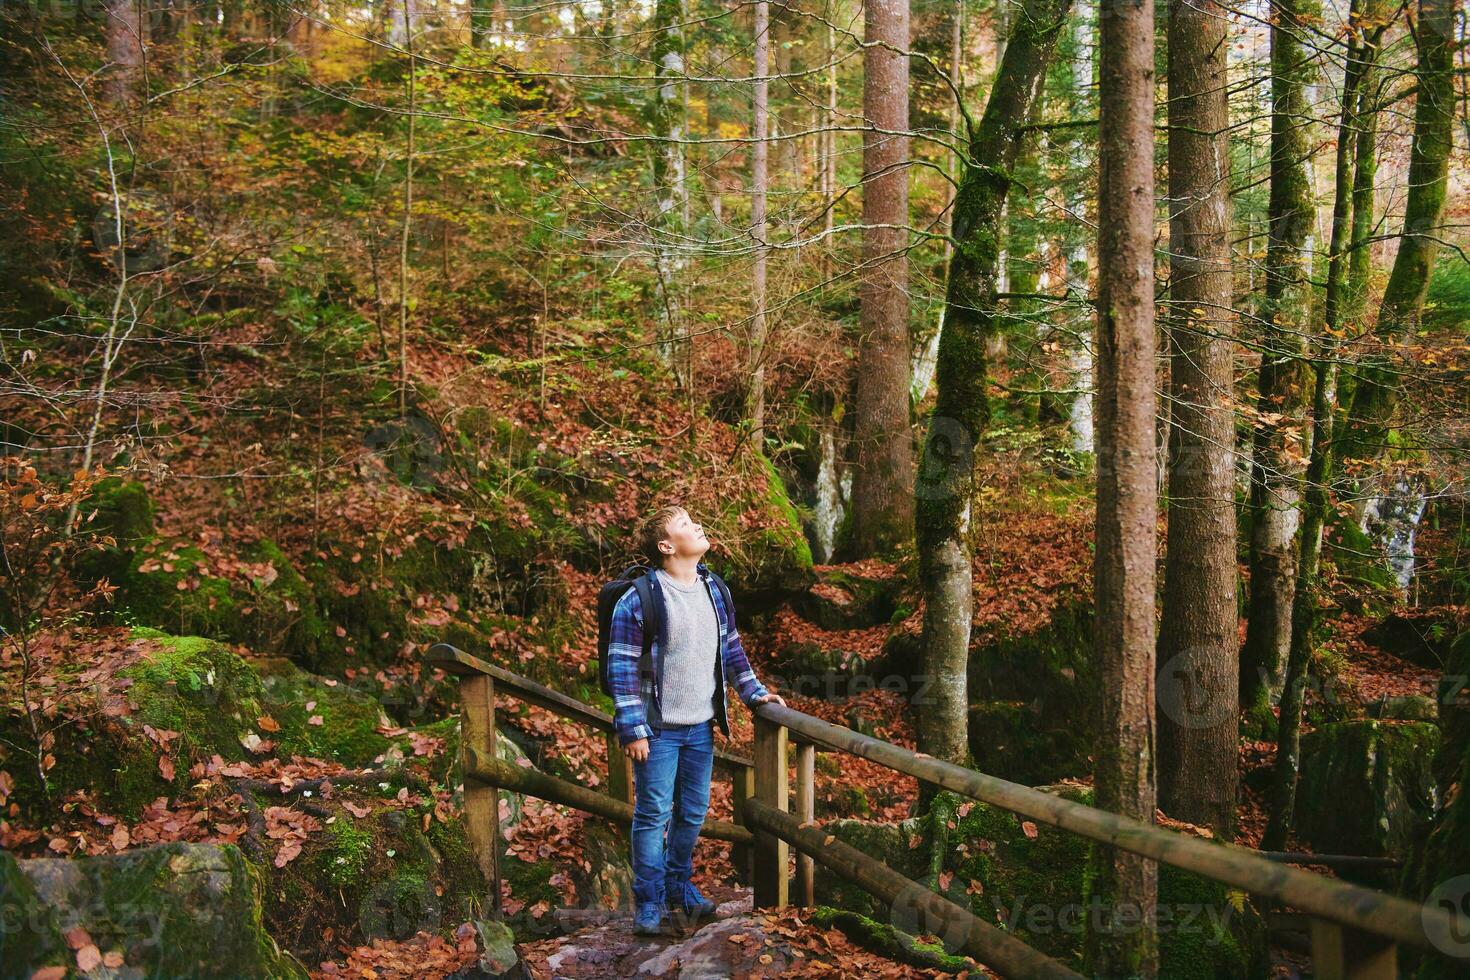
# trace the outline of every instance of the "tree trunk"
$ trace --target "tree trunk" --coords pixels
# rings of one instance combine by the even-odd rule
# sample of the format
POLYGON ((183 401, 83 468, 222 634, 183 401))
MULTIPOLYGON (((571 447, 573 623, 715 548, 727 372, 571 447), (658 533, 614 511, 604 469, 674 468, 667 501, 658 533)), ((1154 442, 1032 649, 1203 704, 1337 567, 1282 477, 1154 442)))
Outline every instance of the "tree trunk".
POLYGON ((1282 665, 1290 644, 1292 603, 1296 570, 1296 544, 1306 433, 1305 407, 1309 382, 1303 355, 1311 308, 1310 237, 1314 209, 1309 163, 1311 151, 1306 87, 1315 76, 1313 63, 1301 40, 1306 30, 1299 21, 1309 0, 1276 0, 1271 30, 1272 124, 1265 301, 1261 313, 1264 329, 1259 377, 1258 409, 1265 417, 1254 425, 1250 504, 1250 588, 1247 633, 1241 656, 1240 701, 1255 720, 1268 719, 1272 694, 1280 690, 1282 665))
MULTIPOLYGON (((1354 159, 1358 109, 1358 92, 1363 72, 1363 59, 1373 49, 1350 37, 1342 91, 1342 107, 1337 136, 1334 200, 1324 311, 1324 327, 1315 364, 1314 431, 1306 482, 1298 577, 1293 606, 1292 633, 1280 713, 1269 803, 1269 822, 1261 843, 1264 850, 1284 850, 1293 818, 1299 766, 1300 728, 1306 682, 1318 619, 1318 573, 1323 531, 1330 507, 1329 479, 1331 470, 1339 356, 1338 349, 1348 265, 1346 251, 1353 219, 1354 159)), ((1361 2, 1352 0, 1349 23, 1360 24, 1361 2)))
POLYGON ((1159 805, 1169 816, 1209 827, 1226 840, 1233 834, 1237 786, 1238 676, 1236 517, 1234 498, 1234 415, 1228 395, 1233 385, 1233 336, 1227 85, 1228 15, 1217 0, 1171 0, 1168 17, 1168 165, 1170 228, 1170 425, 1168 453, 1168 530, 1161 633, 1158 646, 1159 805))
POLYGON ((124 104, 133 98, 135 84, 144 62, 142 24, 137 0, 108 0, 106 6, 107 30, 107 56, 113 67, 106 89, 108 100, 115 104, 124 104))
POLYGON ((416 71, 413 46, 412 0, 403 0, 404 40, 409 61, 407 76, 407 122, 406 165, 404 189, 404 209, 401 232, 399 263, 399 368, 398 403, 400 420, 407 416, 408 378, 407 336, 409 307, 408 274, 411 231, 415 153, 416 71))
MULTIPOLYGON (((1084 173, 1090 172, 1094 162, 1095 142, 1085 130, 1072 142, 1070 163, 1077 186, 1069 202, 1069 222, 1073 237, 1066 255, 1066 290, 1078 301, 1089 295, 1090 283, 1087 219, 1088 203, 1084 173)), ((1086 331, 1078 329, 1067 353, 1067 373, 1072 391, 1068 419, 1074 453, 1091 453, 1095 451, 1095 433, 1093 391, 1095 376, 1094 354, 1086 331)), ((1074 19, 1074 49, 1072 63, 1073 112, 1083 118, 1090 113, 1093 101, 1092 91, 1095 56, 1095 23, 1091 8, 1082 8, 1074 19)), ((1082 323, 1090 327, 1090 316, 1082 323)), ((1070 319, 1079 319, 1073 312, 1070 319)))
MULTIPOLYGON (((1153 118, 1155 81, 1153 4, 1147 0, 1120 0, 1101 6, 1099 48, 1100 80, 1097 339, 1097 492, 1094 571, 1096 603, 1095 660, 1100 686, 1094 781, 1097 807, 1152 823, 1155 811, 1154 756, 1155 561, 1157 506, 1156 372, 1155 367, 1153 118)), ((1091 891, 1103 913, 1089 924, 1084 957, 1091 974, 1152 977, 1157 973, 1157 940, 1150 923, 1157 893, 1157 864, 1120 849, 1094 847, 1091 891)))
POLYGON ((1448 180, 1448 166, 1453 143, 1454 80, 1453 63, 1456 0, 1419 0, 1416 33, 1418 60, 1414 129, 1402 232, 1392 269, 1380 306, 1376 335, 1383 349, 1357 368, 1342 457, 1366 462, 1375 459, 1385 448, 1392 415, 1400 394, 1395 361, 1396 348, 1411 341, 1417 329, 1439 245, 1448 180))
POLYGON ((868 0, 864 4, 866 42, 864 76, 863 224, 864 229, 860 322, 862 338, 855 403, 855 460, 851 538, 846 549, 851 557, 862 558, 880 554, 909 539, 913 524, 913 460, 909 400, 911 359, 909 325, 907 242, 908 204, 908 137, 897 134, 908 130, 908 86, 909 0, 868 0))
POLYGON ((919 568, 924 601, 923 659, 915 681, 923 681, 924 700, 915 700, 919 749, 933 756, 962 764, 968 755, 967 670, 973 597, 973 577, 968 536, 975 446, 989 419, 986 344, 996 327, 1004 203, 1011 187, 1011 174, 1024 144, 1024 131, 1071 0, 1025 0, 979 125, 972 130, 953 219, 956 248, 949 267, 945 314, 936 367, 936 402, 929 422, 914 490, 919 568))
POLYGON ((750 378, 747 399, 747 409, 752 447, 758 452, 764 451, 764 365, 766 337, 767 238, 766 197, 768 170, 767 126, 768 122, 769 6, 765 0, 755 3, 754 30, 754 108, 752 160, 752 235, 756 247, 753 274, 753 312, 749 336, 747 368, 750 378))
POLYGON ((652 132, 659 139, 653 143, 653 169, 657 214, 653 234, 661 326, 658 349, 666 365, 681 373, 677 356, 685 339, 679 297, 679 285, 683 264, 681 256, 684 217, 688 200, 683 102, 680 86, 685 72, 680 0, 657 0, 654 12, 654 38, 651 56, 656 79, 649 113, 652 132))

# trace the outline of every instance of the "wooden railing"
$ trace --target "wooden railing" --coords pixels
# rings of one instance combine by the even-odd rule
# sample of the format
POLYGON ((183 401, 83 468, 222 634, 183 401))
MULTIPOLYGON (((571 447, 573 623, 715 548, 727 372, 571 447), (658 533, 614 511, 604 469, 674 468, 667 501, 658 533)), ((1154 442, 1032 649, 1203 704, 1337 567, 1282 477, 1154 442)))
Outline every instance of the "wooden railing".
MULTIPOLYGON (((1397 944, 1402 943, 1447 955, 1430 936, 1455 936, 1464 931, 1452 913, 1297 868, 1244 847, 1205 840, 1118 815, 913 752, 776 703, 756 706, 754 760, 716 751, 716 765, 734 780, 734 823, 706 819, 702 834, 736 844, 735 864, 751 877, 756 907, 814 904, 814 860, 890 905, 901 898, 912 903, 928 931, 959 937, 962 950, 1004 975, 1023 977, 1078 977, 1070 968, 823 831, 814 822, 814 758, 819 749, 848 753, 1034 821, 1186 870, 1295 910, 1309 922, 1315 977, 1376 979, 1397 977, 1397 944), (794 881, 787 876, 792 847, 797 851, 794 881), (794 801, 788 769, 795 746, 794 801)), ((583 810, 626 825, 632 818, 631 764, 619 747, 609 714, 444 644, 430 649, 428 663, 460 676, 466 829, 470 842, 499 907, 498 788, 524 793, 583 810), (607 794, 499 759, 495 751, 494 697, 499 690, 605 732, 610 777, 607 794)))

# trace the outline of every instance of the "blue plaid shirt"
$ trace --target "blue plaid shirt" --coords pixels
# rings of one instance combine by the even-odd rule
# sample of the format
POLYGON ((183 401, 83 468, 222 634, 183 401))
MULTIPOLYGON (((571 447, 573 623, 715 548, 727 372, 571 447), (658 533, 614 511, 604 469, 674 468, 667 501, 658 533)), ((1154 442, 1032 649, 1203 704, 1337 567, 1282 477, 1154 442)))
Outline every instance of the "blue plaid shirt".
MULTIPOLYGON (((642 682, 638 673, 643 641, 643 616, 637 590, 630 587, 614 608, 610 625, 608 674, 614 702, 614 725, 620 742, 625 745, 651 735, 646 698, 657 698, 657 693, 642 682)), ((714 605, 719 626, 724 680, 734 684, 743 703, 752 706, 768 694, 750 665, 734 623, 733 609, 726 609, 722 591, 710 581, 708 568, 701 562, 697 569, 714 605)), ((716 716, 728 736, 724 707, 725 691, 718 691, 720 701, 716 706, 716 716)), ((659 643, 656 637, 652 647, 652 659, 657 673, 661 652, 659 643)), ((661 589, 655 578, 652 592, 656 602, 663 602, 661 589)))

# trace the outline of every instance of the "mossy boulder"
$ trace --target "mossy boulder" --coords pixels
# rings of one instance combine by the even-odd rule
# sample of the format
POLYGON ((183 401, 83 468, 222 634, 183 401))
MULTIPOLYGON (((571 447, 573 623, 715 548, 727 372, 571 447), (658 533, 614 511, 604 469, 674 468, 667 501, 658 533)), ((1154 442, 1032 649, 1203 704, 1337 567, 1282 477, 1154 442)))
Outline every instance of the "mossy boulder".
POLYGON ((390 750, 395 743, 377 729, 392 727, 379 702, 369 694, 343 682, 306 673, 287 661, 272 661, 262 677, 262 684, 270 715, 281 727, 275 738, 282 755, 299 755, 340 762, 349 766, 367 766, 390 750))
POLYGON ((758 605, 801 593, 813 581, 813 560, 800 517, 788 495, 784 483, 772 464, 764 455, 752 453, 741 485, 746 491, 731 498, 712 526, 727 535, 729 545, 722 554, 711 557, 711 563, 728 581, 737 597, 749 600, 758 605))
MULTIPOLYGON (((1436 931, 1430 936, 1448 949, 1466 951, 1465 936, 1470 936, 1470 915, 1466 915, 1465 896, 1470 889, 1470 632, 1458 636, 1450 647, 1438 693, 1442 731, 1432 766, 1441 807, 1428 828, 1415 860, 1406 865, 1402 883, 1403 892, 1436 908, 1459 908, 1462 927, 1458 935, 1447 936, 1436 931)), ((1464 975, 1463 967, 1438 957, 1423 957, 1414 976, 1421 980, 1447 980, 1464 975)))
MULTIPOLYGON (((1423 722, 1389 722, 1367 719, 1328 724, 1302 737, 1296 830, 1298 838, 1317 852, 1409 859, 1415 839, 1422 835, 1435 810, 1435 787, 1431 764, 1440 734, 1437 725, 1423 722)), ((1383 887, 1394 883, 1383 872, 1342 871, 1343 876, 1383 887)))
POLYGON ((1060 605, 1046 627, 1027 633, 1003 637, 971 651, 969 667, 971 681, 970 746, 977 769, 1009 780, 1035 785, 1090 773, 1090 720, 1095 714, 1096 680, 1092 662, 1092 603, 1079 601, 1060 605))
POLYGON ((120 953, 130 974, 140 976, 220 978, 306 978, 306 971, 291 957, 282 953, 263 928, 257 880, 241 853, 233 846, 172 843, 105 856, 18 861, 0 852, 0 873, 6 925, 5 969, 23 976, 45 965, 76 966, 62 936, 73 928, 83 928, 101 953, 120 953), (8 923, 25 921, 34 934, 12 947, 8 923))
POLYGON ((803 617, 825 630, 857 629, 887 623, 898 607, 898 594, 903 582, 896 578, 871 578, 860 576, 840 567, 828 566, 815 571, 815 582, 799 599, 797 606, 803 617))
POLYGON ((441 821, 433 815, 433 799, 409 808, 374 806, 371 800, 363 800, 373 811, 360 819, 344 808, 325 820, 323 829, 307 838, 300 855, 281 869, 266 868, 265 916, 274 937, 308 962, 332 954, 334 947, 323 935, 352 942, 405 939, 421 930, 435 932, 481 914, 489 897, 466 841, 462 820, 441 821))
POLYGON ((125 576, 135 553, 154 533, 154 508, 146 487, 141 482, 109 477, 95 484, 92 495, 80 507, 87 531, 99 540, 99 548, 84 553, 77 559, 76 578, 87 585, 104 578, 116 583, 125 576))
MULTIPOLYGON (((1088 912, 1087 871, 1091 847, 1087 839, 1026 820, 1001 809, 943 792, 937 794, 929 812, 898 824, 869 824, 842 820, 826 825, 834 835, 991 923, 998 925, 1028 944, 1080 970, 1088 912)), ((1161 976, 1226 980, 1267 975, 1264 925, 1244 894, 1178 869, 1161 865, 1159 886, 1161 976)), ((917 914, 903 902, 884 910, 868 895, 818 866, 817 902, 856 912, 908 934, 918 929, 917 914)), ((1091 790, 1074 784, 1042 788, 1078 802, 1091 803, 1091 790)), ((941 936, 946 952, 955 953, 962 936, 941 936)))
MULTIPOLYGON (((133 637, 143 648, 140 656, 99 687, 77 681, 68 695, 69 722, 55 726, 52 751, 57 763, 47 774, 50 793, 57 798, 78 790, 93 791, 105 807, 123 817, 135 818, 153 798, 182 791, 189 784, 188 769, 194 759, 217 754, 231 760, 247 756, 241 738, 252 731, 266 701, 258 675, 245 661, 217 642, 197 637, 171 637, 152 630, 138 630, 133 637)), ((40 818, 45 798, 32 765, 12 764, 6 766, 16 780, 16 799, 37 809, 30 815, 40 818)), ((0 715, 0 744, 30 744, 24 716, 13 703, 0 715)))
POLYGON ((1386 556, 1381 546, 1362 530, 1350 516, 1344 516, 1334 511, 1329 512, 1324 534, 1324 559, 1334 567, 1338 580, 1348 588, 1343 594, 1353 611, 1385 613, 1399 601, 1400 589, 1398 581, 1388 566, 1386 556))
POLYGON ((214 639, 241 642, 245 637, 241 609, 242 602, 229 580, 212 574, 213 568, 208 558, 198 547, 191 545, 159 546, 136 553, 120 585, 117 601, 121 617, 132 624, 154 628, 178 635, 194 635, 214 639))

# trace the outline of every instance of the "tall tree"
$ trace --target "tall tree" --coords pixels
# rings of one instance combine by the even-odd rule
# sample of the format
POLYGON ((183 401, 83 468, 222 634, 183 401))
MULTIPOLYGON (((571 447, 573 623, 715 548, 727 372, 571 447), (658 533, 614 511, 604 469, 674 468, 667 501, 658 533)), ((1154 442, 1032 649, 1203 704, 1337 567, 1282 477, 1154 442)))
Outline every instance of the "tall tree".
MULTIPOLYGON (((1269 805, 1269 822, 1263 838, 1264 849, 1283 850, 1293 817, 1299 764, 1300 728, 1306 680, 1318 619, 1318 570, 1323 533, 1331 502, 1328 482, 1331 472, 1339 358, 1338 350, 1348 289, 1348 249, 1353 222, 1354 184, 1355 139, 1365 138, 1358 123, 1358 94, 1366 60, 1377 47, 1350 34, 1346 58, 1335 160, 1334 198, 1323 314, 1324 331, 1318 340, 1314 368, 1313 440, 1306 477, 1297 585, 1293 605, 1292 632, 1281 704, 1269 805)), ((1348 29, 1361 30, 1362 0, 1352 0, 1348 29)))
POLYGON ((754 104, 752 168, 752 235, 755 245, 753 276, 753 309, 749 334, 747 370, 750 378, 747 396, 747 409, 752 445, 757 452, 764 451, 765 370, 767 265, 767 234, 766 199, 768 175, 768 144, 769 3, 765 0, 755 3, 754 26, 754 104))
POLYGON ((106 89, 108 100, 120 105, 130 100, 143 63, 143 29, 138 0, 108 0, 105 7, 107 20, 106 32, 107 42, 107 56, 113 67, 106 89))
POLYGON ((980 123, 969 127, 968 153, 954 207, 953 230, 956 247, 949 266, 944 324, 936 366, 936 401, 929 420, 915 487, 915 525, 924 609, 921 675, 930 681, 925 702, 916 705, 919 749, 936 757, 963 764, 968 753, 967 670, 973 598, 973 575, 967 534, 974 483, 974 449, 991 416, 986 391, 987 343, 997 328, 1005 201, 1012 187, 1011 175, 1026 140, 1025 128, 1072 0, 1023 0, 980 123))
POLYGON ((1381 348, 1354 371, 1355 382, 1342 452, 1360 462, 1377 458, 1387 443, 1387 434, 1401 391, 1396 379, 1394 349, 1410 341, 1417 331, 1434 263, 1440 247, 1450 156, 1453 145, 1455 19, 1458 0, 1419 0, 1415 31, 1418 59, 1413 138, 1402 229, 1390 276, 1381 301, 1375 334, 1381 348))
POLYGON ((1171 0, 1168 9, 1168 193, 1170 218, 1169 342, 1170 348, 1168 475, 1168 529, 1162 619, 1158 648, 1158 778, 1160 807, 1172 817, 1211 827, 1221 837, 1231 836, 1235 813, 1238 723, 1238 673, 1236 521, 1234 494, 1233 335, 1227 89, 1228 13, 1217 0, 1171 0))
POLYGON ((654 8, 652 58, 655 79, 649 113, 653 136, 653 173, 657 215, 653 235, 661 327, 658 349, 664 361, 678 372, 677 350, 683 340, 678 284, 683 265, 681 254, 684 216, 689 205, 685 151, 684 106, 682 83, 685 72, 681 0, 657 0, 654 8))
POLYGON ((849 551, 856 558, 885 552, 908 538, 913 525, 913 459, 909 401, 911 353, 910 348, 907 254, 908 178, 909 0, 866 0, 865 5, 863 200, 863 261, 860 285, 860 328, 862 337, 855 403, 855 466, 849 551))
POLYGON ((1316 15, 1313 0, 1274 0, 1270 32, 1272 113, 1269 202, 1262 349, 1258 378, 1258 417, 1253 433, 1249 515, 1250 529, 1249 552, 1250 585, 1247 633, 1241 654, 1240 701, 1258 719, 1269 718, 1269 700, 1281 687, 1281 673, 1291 636, 1291 612, 1297 564, 1296 538, 1307 437, 1305 410, 1310 381, 1303 358, 1311 308, 1311 230, 1315 212, 1310 167, 1310 120, 1306 103, 1307 88, 1316 76, 1315 64, 1302 40, 1308 30, 1303 23, 1316 15))
MULTIPOLYGON (((1099 41, 1099 144, 1097 341, 1097 475, 1094 570, 1096 617, 1094 657, 1100 684, 1094 784, 1097 807, 1147 822, 1154 818, 1155 563, 1158 472, 1157 468, 1153 216, 1154 13, 1152 0, 1117 0, 1101 5, 1099 41)), ((1118 848, 1096 847, 1092 859, 1092 894, 1099 900, 1103 915, 1086 937, 1085 954, 1091 972, 1105 976, 1154 976, 1157 971, 1157 939, 1150 924, 1157 895, 1157 864, 1118 848)))

